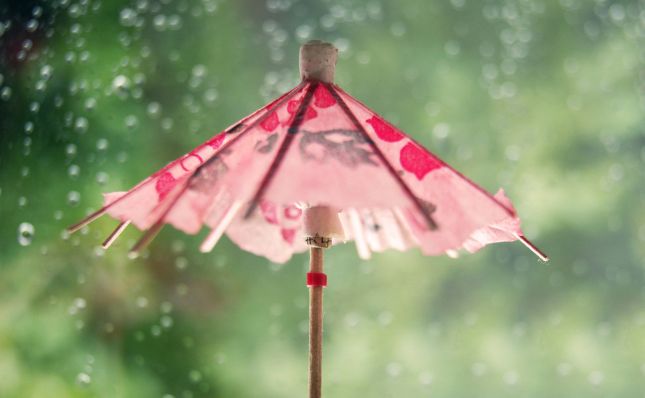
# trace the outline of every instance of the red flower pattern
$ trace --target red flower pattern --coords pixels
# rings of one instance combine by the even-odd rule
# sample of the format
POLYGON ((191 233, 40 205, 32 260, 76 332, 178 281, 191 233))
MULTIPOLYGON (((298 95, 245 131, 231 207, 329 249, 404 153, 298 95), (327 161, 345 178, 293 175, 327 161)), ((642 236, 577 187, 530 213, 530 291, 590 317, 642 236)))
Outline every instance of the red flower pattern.
POLYGON ((426 174, 435 169, 437 169, 443 166, 442 162, 427 151, 422 148, 420 148, 412 142, 408 142, 400 151, 400 161, 403 168, 412 173, 420 180, 422 180, 426 174))
POLYGON ((376 116, 373 116, 369 119, 365 121, 371 125, 373 129, 379 138, 387 142, 396 142, 404 138, 404 135, 393 127, 388 123, 382 119, 376 116))

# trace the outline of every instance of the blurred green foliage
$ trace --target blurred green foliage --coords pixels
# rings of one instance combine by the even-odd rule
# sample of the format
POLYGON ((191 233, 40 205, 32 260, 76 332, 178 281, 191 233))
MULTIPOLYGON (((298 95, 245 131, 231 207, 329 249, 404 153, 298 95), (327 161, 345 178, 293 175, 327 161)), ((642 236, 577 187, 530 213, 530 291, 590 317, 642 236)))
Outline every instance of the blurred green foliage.
POLYGON ((307 344, 307 292, 303 282, 307 259, 303 254, 282 267, 245 253, 224 239, 210 255, 197 254, 198 239, 166 228, 140 260, 127 260, 126 251, 139 233, 132 228, 106 253, 97 246, 116 223, 105 218, 71 237, 62 230, 101 204, 101 192, 123 190, 297 83, 297 46, 312 37, 333 41, 342 51, 337 70, 338 83, 492 192, 503 185, 521 213, 527 234, 552 256, 552 264, 542 265, 518 243, 497 245, 458 259, 422 257, 418 252, 380 254, 368 262, 359 261, 352 245, 337 246, 326 255, 330 286, 326 289, 324 391, 329 397, 638 397, 645 391, 645 105, 645 4, 641 1, 580 0, 322 1, 55 0, 0 3, 0 397, 302 397, 306 390, 307 344))

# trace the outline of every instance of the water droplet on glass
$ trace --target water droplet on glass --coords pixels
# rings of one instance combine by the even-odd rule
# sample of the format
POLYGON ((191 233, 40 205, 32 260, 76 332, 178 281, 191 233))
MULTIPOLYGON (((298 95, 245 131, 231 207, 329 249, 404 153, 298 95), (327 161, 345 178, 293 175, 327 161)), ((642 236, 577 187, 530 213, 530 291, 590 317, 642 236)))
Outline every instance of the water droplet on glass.
POLYGON ((24 222, 19 225, 18 230, 18 243, 22 246, 27 246, 31 244, 35 231, 34 227, 31 223, 24 222))

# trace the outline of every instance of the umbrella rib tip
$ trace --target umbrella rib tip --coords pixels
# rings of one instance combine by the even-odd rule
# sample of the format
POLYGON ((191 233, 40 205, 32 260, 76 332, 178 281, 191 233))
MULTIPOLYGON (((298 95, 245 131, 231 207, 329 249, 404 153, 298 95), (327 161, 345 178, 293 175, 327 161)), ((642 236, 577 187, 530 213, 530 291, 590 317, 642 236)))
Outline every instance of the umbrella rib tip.
POLYGON ((550 257, 543 252, 529 240, 523 235, 517 234, 516 233, 516 237, 530 250, 543 262, 546 263, 550 261, 550 257))

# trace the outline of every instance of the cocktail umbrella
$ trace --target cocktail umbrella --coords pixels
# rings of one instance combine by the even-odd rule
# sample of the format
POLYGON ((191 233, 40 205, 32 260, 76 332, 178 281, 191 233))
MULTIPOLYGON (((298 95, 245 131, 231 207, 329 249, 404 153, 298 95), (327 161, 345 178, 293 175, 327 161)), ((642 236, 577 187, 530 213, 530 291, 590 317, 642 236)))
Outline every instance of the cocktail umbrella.
POLYGON ((130 223, 146 232, 131 250, 135 255, 154 238, 164 224, 170 224, 186 233, 195 234, 205 225, 212 229, 199 248, 205 252, 210 251, 224 233, 243 249, 277 262, 285 262, 295 253, 310 249, 310 271, 307 275, 307 284, 310 288, 310 351, 309 384, 310 397, 321 397, 322 291, 327 282, 323 270, 323 250, 338 242, 354 240, 360 258, 391 248, 403 250, 418 246, 423 254, 456 256, 460 248, 473 253, 489 243, 520 240, 544 262, 549 259, 524 237, 514 208, 502 190, 492 196, 333 83, 337 49, 328 43, 312 41, 300 47, 301 84, 158 171, 128 191, 105 194, 105 206, 68 229, 74 232, 106 213, 119 220, 120 224, 102 245, 107 248, 130 223))

